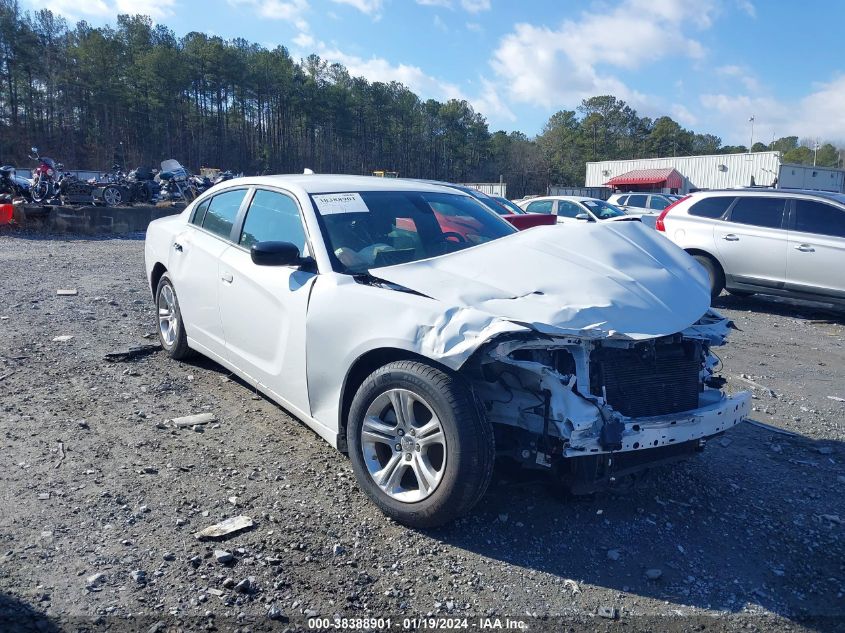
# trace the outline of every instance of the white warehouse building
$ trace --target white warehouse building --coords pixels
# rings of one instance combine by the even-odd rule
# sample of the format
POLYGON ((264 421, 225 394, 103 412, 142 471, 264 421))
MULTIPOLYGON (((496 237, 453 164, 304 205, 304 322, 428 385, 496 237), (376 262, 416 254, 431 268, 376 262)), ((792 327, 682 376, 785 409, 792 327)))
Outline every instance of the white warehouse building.
POLYGON ((666 193, 688 193, 696 190, 734 188, 754 186, 805 189, 845 192, 845 171, 832 168, 785 164, 781 162, 781 153, 776 151, 726 154, 678 157, 587 162, 585 187, 606 187, 626 191, 650 191, 666 193))

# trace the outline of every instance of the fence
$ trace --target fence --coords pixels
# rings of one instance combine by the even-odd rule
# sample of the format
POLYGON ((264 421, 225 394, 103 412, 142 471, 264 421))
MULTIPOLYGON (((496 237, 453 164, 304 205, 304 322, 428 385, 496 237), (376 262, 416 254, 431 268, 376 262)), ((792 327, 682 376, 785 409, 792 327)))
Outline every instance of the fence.
POLYGON ((595 198, 603 200, 607 200, 613 192, 609 187, 567 187, 555 185, 551 185, 548 189, 548 195, 560 195, 579 196, 595 198))
POLYGON ((463 186, 472 188, 491 196, 507 197, 507 183, 459 183, 463 186))

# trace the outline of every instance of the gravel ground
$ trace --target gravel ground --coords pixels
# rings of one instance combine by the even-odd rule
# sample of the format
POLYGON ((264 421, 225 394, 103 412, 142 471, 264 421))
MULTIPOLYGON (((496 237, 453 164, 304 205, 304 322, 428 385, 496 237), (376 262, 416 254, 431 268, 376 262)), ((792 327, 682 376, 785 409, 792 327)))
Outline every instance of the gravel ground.
MULTIPOLYGON (((498 469, 491 489, 472 515, 438 531, 413 531, 387 520, 358 491, 347 458, 211 361, 173 362, 160 352, 129 362, 106 363, 104 353, 145 342, 154 329, 154 311, 144 279, 142 238, 94 240, 0 233, 0 588, 0 630, 307 630, 309 617, 391 618, 394 630, 424 616, 438 616, 480 631, 486 622, 542 630, 836 630, 845 627, 845 466, 845 316, 771 300, 723 297, 716 303, 741 328, 720 351, 731 390, 754 389, 755 419, 796 435, 744 423, 713 443, 696 459, 655 470, 632 489, 572 500, 544 480, 498 469), (217 542, 199 542, 194 532, 239 513, 254 518, 255 527, 217 542), (164 423, 172 417, 211 411, 219 420, 198 432, 164 423), (60 288, 77 288, 77 296, 56 296, 60 288)), ((377 623, 346 621, 349 630, 378 629, 377 623)))

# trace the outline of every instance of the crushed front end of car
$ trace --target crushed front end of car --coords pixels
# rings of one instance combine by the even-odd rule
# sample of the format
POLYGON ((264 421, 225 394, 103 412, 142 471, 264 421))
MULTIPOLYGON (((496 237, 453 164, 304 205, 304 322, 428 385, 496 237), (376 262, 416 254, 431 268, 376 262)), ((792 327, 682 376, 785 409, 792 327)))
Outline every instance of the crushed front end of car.
POLYGON ((494 425, 498 455, 509 457, 527 467, 555 470, 561 481, 577 494, 592 492, 652 466, 681 459, 703 449, 706 441, 742 421, 750 412, 750 392, 728 395, 722 390, 725 380, 716 374, 720 363, 710 348, 724 344, 732 322, 711 310, 690 328, 674 334, 642 340, 615 338, 516 334, 499 336, 478 350, 462 370, 469 377, 482 411, 494 425))

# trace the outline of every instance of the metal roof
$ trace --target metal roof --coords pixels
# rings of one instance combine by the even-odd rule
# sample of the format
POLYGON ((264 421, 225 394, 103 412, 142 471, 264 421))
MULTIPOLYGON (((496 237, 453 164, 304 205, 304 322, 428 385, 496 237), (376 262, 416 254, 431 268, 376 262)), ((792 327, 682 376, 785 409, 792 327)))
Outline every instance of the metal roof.
POLYGON ((683 185, 683 177, 673 168, 654 168, 650 169, 644 169, 632 170, 608 180, 606 184, 610 186, 633 185, 652 185, 665 183, 666 188, 681 188, 683 185))

